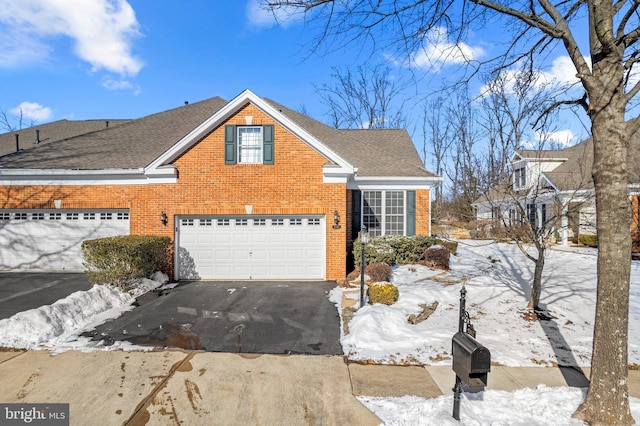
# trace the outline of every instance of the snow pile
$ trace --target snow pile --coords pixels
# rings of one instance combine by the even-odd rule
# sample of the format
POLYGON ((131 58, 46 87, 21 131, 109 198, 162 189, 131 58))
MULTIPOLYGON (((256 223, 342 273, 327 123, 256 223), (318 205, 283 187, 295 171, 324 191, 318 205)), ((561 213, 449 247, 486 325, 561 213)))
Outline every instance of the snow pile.
MULTIPOLYGON (((396 398, 358 397, 361 402, 383 420, 385 425, 409 425, 413 426, 426 425, 456 426, 507 425, 538 426, 557 425, 583 425, 584 423, 571 417, 584 398, 586 389, 564 387, 552 388, 541 384, 535 389, 524 388, 511 392, 492 390, 475 394, 463 393, 460 408, 460 423, 452 418, 453 404, 453 393, 433 399, 427 399, 411 396, 396 398)), ((640 399, 629 398, 632 414, 635 419, 640 419, 640 399)))
MULTIPOLYGON (((545 265, 541 301, 551 317, 546 321, 534 321, 524 318, 535 265, 523 255, 515 245, 473 241, 460 242, 457 256, 451 256, 451 271, 435 271, 420 265, 404 265, 394 269, 392 282, 398 286, 401 298, 393 305, 368 305, 358 310, 349 324, 349 333, 341 338, 344 351, 352 359, 392 364, 411 363, 434 365, 450 365, 451 338, 458 328, 460 290, 464 284, 467 291, 467 307, 479 341, 491 351, 492 361, 507 366, 548 366, 557 365, 590 366, 596 294, 596 258, 591 251, 548 251, 545 265), (408 315, 421 313, 421 305, 431 305, 437 302, 437 309, 427 320, 414 325, 407 321, 408 315)), ((631 275, 629 339, 629 364, 640 364, 640 262, 633 262, 631 275)), ((340 300, 337 294, 332 294, 332 301, 340 300)))
POLYGON ((107 321, 118 317, 123 313, 134 308, 133 304, 136 297, 158 287, 168 280, 167 275, 156 273, 149 279, 137 280, 132 286, 131 291, 126 293, 112 286, 106 285, 94 285, 89 291, 79 291, 57 301, 51 305, 45 305, 38 308, 18 313, 7 319, 0 320, 0 346, 27 349, 49 348, 57 351, 63 348, 81 347, 85 346, 89 340, 84 341, 78 337, 82 332, 90 330, 107 321))

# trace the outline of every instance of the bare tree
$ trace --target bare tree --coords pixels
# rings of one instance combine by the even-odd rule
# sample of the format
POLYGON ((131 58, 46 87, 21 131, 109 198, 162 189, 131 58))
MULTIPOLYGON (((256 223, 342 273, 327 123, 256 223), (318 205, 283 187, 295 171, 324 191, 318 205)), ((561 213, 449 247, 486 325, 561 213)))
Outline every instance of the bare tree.
POLYGON ((11 132, 35 125, 35 121, 32 120, 25 124, 25 119, 22 108, 20 108, 17 115, 13 116, 9 115, 6 110, 0 108, 0 129, 4 130, 7 132, 11 132))
POLYGON ((589 169, 585 164, 588 156, 577 147, 574 161, 579 165, 572 176, 573 189, 560 191, 543 176, 538 162, 548 150, 530 150, 536 156, 528 160, 532 166, 521 169, 527 171, 517 178, 515 173, 484 196, 483 202, 487 204, 492 216, 493 233, 514 240, 522 253, 535 264, 534 275, 528 305, 536 314, 544 313, 540 300, 542 289, 542 278, 547 250, 556 237, 565 238, 572 232, 576 235, 583 229, 588 231, 596 228, 593 215, 589 213, 594 203, 590 177, 584 172, 589 169), (534 253, 530 248, 533 243, 534 253))
POLYGON ((481 157, 476 153, 476 145, 481 140, 477 125, 478 121, 477 112, 474 107, 465 86, 456 92, 446 111, 450 125, 452 142, 451 158, 452 164, 446 174, 451 182, 451 207, 459 219, 469 221, 475 219, 475 213, 472 204, 482 193, 483 185, 482 183, 485 179, 485 169, 481 161, 481 157))
POLYGON ((267 8, 297 8, 322 24, 317 40, 330 42, 338 38, 348 41, 370 40, 403 49, 409 56, 424 43, 425 34, 437 27, 444 27, 455 33, 454 39, 462 39, 472 24, 488 22, 482 19, 495 15, 509 19, 513 42, 506 46, 500 60, 484 64, 506 67, 524 58, 534 61, 542 59, 547 50, 556 47, 563 50, 572 60, 585 95, 579 99, 562 99, 555 105, 570 104, 584 106, 590 120, 594 151, 593 176, 596 190, 598 251, 598 285, 590 386, 585 401, 573 415, 592 424, 633 425, 628 402, 628 318, 631 253, 631 210, 627 191, 629 142, 640 126, 640 117, 629 108, 640 89, 640 82, 630 77, 639 56, 640 18, 638 1, 569 0, 555 3, 545 0, 515 2, 504 0, 417 0, 410 2, 357 0, 346 2, 331 0, 261 0, 267 8), (579 30, 589 31, 589 41, 585 44, 580 44, 579 30))
MULTIPOLYGON (((450 154, 450 150, 453 143, 453 139, 450 134, 451 121, 447 119, 446 110, 443 106, 444 102, 443 98, 440 97, 434 100, 423 102, 422 127, 422 131, 423 139, 421 153, 422 159, 425 166, 430 153, 434 161, 434 171, 437 176, 444 176, 444 171, 445 163, 450 154)), ((435 195, 433 213, 434 218, 439 218, 442 214, 442 208, 444 200, 442 185, 438 185, 435 189, 435 195)))
POLYGON ((332 126, 336 128, 362 128, 366 129, 389 128, 400 128, 405 126, 406 120, 402 110, 403 104, 396 105, 401 91, 399 84, 390 77, 390 67, 375 66, 371 68, 359 67, 353 72, 348 69, 344 71, 334 67, 332 76, 335 81, 334 85, 324 83, 316 87, 316 91, 320 96, 322 101, 328 108, 328 112, 332 126))

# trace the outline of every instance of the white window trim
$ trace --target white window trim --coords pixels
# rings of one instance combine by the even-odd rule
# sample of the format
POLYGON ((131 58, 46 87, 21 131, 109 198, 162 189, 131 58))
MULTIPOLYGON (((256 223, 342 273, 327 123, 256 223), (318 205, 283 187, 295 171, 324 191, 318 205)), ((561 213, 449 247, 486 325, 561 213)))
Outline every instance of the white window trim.
POLYGON ((526 165, 521 165, 515 168, 514 169, 514 188, 525 188, 527 185, 527 169, 526 165), (519 179, 518 174, 519 172, 523 174, 522 175, 519 179))
POLYGON ((236 131, 236 139, 237 141, 236 146, 237 164, 264 164, 264 131, 262 126, 248 125, 246 126, 237 126, 236 131), (246 161, 242 159, 241 152, 242 151, 241 140, 240 134, 242 129, 259 129, 259 158, 255 161, 246 161))
POLYGON ((364 196, 365 192, 379 192, 381 195, 381 232, 380 236, 393 235, 401 235, 406 236, 407 230, 407 190, 390 189, 386 190, 373 189, 361 190, 361 214, 360 223, 365 227, 365 213, 364 196), (403 193, 403 225, 402 234, 387 234, 386 231, 386 192, 399 192, 403 193))

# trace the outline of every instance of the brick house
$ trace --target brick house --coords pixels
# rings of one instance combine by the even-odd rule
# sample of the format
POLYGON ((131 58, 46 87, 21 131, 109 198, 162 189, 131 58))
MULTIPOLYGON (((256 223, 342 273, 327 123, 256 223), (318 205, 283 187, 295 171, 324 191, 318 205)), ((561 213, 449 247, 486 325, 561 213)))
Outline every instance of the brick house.
POLYGON ((336 279, 345 276, 348 256, 358 230, 364 224, 372 235, 405 234, 430 234, 430 191, 441 179, 425 169, 406 130, 337 130, 246 90, 229 102, 217 97, 133 120, 58 122, 0 135, 0 269, 82 270, 81 242, 86 239, 115 235, 163 235, 173 238, 175 255, 173 273, 175 279, 336 279))

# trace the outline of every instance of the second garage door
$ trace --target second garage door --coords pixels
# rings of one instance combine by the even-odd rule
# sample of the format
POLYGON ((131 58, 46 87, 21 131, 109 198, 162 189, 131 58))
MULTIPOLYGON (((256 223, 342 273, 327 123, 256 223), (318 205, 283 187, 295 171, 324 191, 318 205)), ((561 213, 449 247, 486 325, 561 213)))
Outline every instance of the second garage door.
POLYGON ((325 216, 181 216, 176 218, 177 266, 177 274, 179 279, 232 279, 236 280, 305 279, 316 279, 323 280, 325 276, 325 216))
POLYGON ((130 223, 128 210, 60 210, 56 209, 38 210, 12 210, 0 209, 0 269, 60 270, 75 271, 84 270, 81 246, 84 240, 129 234, 130 223))

